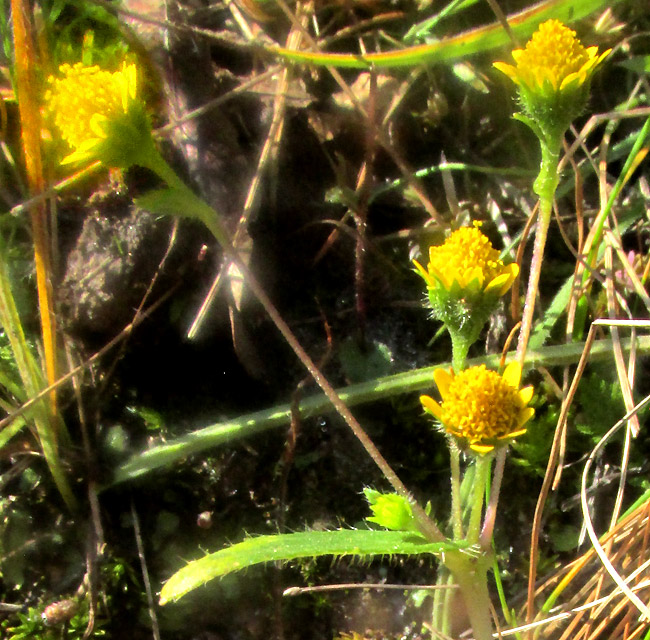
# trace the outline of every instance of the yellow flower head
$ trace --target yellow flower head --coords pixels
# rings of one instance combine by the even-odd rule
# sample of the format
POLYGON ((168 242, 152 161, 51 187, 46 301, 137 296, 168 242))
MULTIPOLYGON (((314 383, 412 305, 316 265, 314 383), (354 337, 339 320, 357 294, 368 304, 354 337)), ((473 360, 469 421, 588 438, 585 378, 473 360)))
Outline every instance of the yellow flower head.
POLYGON ((463 448, 468 447, 477 453, 484 454, 526 432, 525 424, 534 416, 534 409, 527 406, 533 395, 533 387, 529 386, 520 390, 521 368, 518 362, 512 362, 507 366, 502 375, 486 369, 485 365, 471 367, 457 374, 443 369, 436 370, 433 375, 442 399, 441 404, 425 394, 419 398, 425 410, 437 418, 446 432, 455 437, 463 448))
POLYGON ((443 288, 449 291, 458 291, 465 290, 472 293, 493 293, 498 297, 504 294, 510 287, 518 274, 518 264, 505 265, 499 258, 499 253, 492 245, 490 241, 479 229, 476 223, 475 226, 462 228, 454 231, 442 245, 430 247, 427 271, 416 260, 414 263, 418 271, 425 281, 429 289, 443 288))
POLYGON ((143 104, 137 97, 137 71, 135 65, 124 63, 120 71, 112 72, 78 63, 73 65, 64 64, 59 67, 60 76, 48 78, 48 89, 44 97, 45 110, 65 141, 73 149, 72 153, 63 159, 62 163, 74 163, 99 160, 110 166, 130 166, 138 148, 150 137, 150 129, 143 104))
POLYGON ((526 117, 520 119, 526 122, 537 132, 536 125, 543 137, 551 136, 551 140, 559 144, 560 137, 566 130, 571 122, 584 109, 588 96, 590 80, 599 64, 610 54, 611 48, 599 54, 596 46, 585 48, 576 37, 576 33, 557 20, 551 19, 542 23, 524 48, 512 51, 512 55, 516 64, 512 65, 502 62, 493 63, 494 67, 505 74, 516 84, 526 117))
POLYGON ((531 90, 544 91, 552 88, 553 91, 564 91, 574 86, 584 84, 591 76, 602 60, 609 55, 611 49, 599 55, 597 46, 585 48, 576 37, 576 32, 570 29, 557 20, 551 19, 541 24, 524 49, 513 50, 512 54, 517 66, 508 65, 502 62, 495 62, 493 66, 507 75, 518 85, 524 85, 531 90))

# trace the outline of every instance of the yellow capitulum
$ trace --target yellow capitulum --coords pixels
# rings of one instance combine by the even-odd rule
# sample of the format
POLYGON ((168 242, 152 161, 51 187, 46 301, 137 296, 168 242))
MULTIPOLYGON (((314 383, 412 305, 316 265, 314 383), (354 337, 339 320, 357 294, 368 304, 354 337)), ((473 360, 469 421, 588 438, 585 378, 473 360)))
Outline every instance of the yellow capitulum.
POLYGON ((441 286, 448 290, 456 283, 462 289, 470 288, 479 291, 496 293, 501 296, 507 291, 518 274, 518 264, 505 265, 500 259, 498 250, 494 249, 489 239, 476 226, 459 229, 452 233, 443 245, 430 247, 427 271, 418 262, 414 261, 416 267, 431 289, 441 286))
POLYGON ((517 66, 495 61, 494 66, 507 75, 518 85, 522 85, 531 90, 541 90, 549 85, 555 91, 562 91, 570 87, 582 85, 589 79, 600 62, 609 54, 611 50, 598 54, 598 47, 585 48, 576 37, 576 33, 557 20, 550 19, 540 25, 524 49, 513 50, 512 54, 517 66))
POLYGON ((434 378, 442 399, 441 403, 426 395, 420 398, 424 409, 438 419, 446 432, 458 439, 461 445, 481 454, 490 452, 497 446, 525 433, 525 424, 534 416, 534 409, 527 406, 533 395, 533 386, 519 390, 521 375, 521 366, 516 362, 511 362, 502 375, 486 369, 484 365, 469 368, 458 374, 440 368, 434 372, 434 378))
POLYGON ((46 112, 51 116, 62 137, 75 151, 74 157, 79 151, 83 155, 89 155, 93 148, 105 141, 107 135, 105 126, 106 122, 121 117, 128 112, 130 103, 136 99, 137 86, 135 65, 124 63, 119 71, 111 72, 92 66, 77 63, 73 65, 64 64, 59 67, 60 77, 50 77, 48 81, 49 87, 44 98, 46 112))

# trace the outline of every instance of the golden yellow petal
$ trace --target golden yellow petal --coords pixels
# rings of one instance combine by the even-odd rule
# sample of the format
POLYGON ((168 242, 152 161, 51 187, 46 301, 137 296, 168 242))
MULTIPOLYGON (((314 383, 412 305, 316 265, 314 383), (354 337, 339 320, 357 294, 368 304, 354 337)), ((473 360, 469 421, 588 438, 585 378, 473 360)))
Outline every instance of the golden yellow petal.
POLYGON ((500 71, 509 77, 515 84, 519 84, 520 80, 520 76, 516 67, 503 62, 494 62, 493 67, 500 71))
POLYGON ((521 379, 522 371, 521 366, 519 362, 515 360, 509 363, 506 367, 502 375, 503 381, 510 386, 516 389, 518 389, 521 379))
POLYGON ((425 280, 428 286, 432 287, 435 285, 434 281, 429 274, 420 263, 416 260, 411 260, 420 274, 425 280))
POLYGON ((91 131, 95 134, 96 138, 101 139, 105 139, 106 137, 105 127, 104 126, 108 120, 106 116, 98 113, 94 113, 90 118, 89 123, 89 127, 91 131))
POLYGON ((591 57, 578 69, 578 73, 583 73, 588 74, 592 72, 598 63, 598 58, 595 57, 591 57))
POLYGON ((609 55, 612 51, 611 47, 610 49, 605 50, 602 54, 599 55, 597 60, 597 64, 600 64, 605 58, 609 56, 609 55))
POLYGON ((437 369, 433 372, 433 377, 437 387, 443 400, 444 401, 449 389, 449 387, 452 382, 454 377, 453 370, 446 370, 441 368, 437 369))
POLYGON ((500 436, 496 439, 501 440, 513 439, 525 434, 528 430, 524 428, 525 429, 521 429, 514 431, 502 436, 500 436))
POLYGON ((520 271, 519 264, 515 262, 503 266, 503 268, 508 271, 513 280, 518 276, 520 271))
POLYGON ((441 420, 442 411, 442 407, 434 399, 429 396, 424 395, 420 396, 420 400, 425 410, 433 414, 437 419, 441 420))
POLYGON ((504 284, 500 292, 500 295, 504 295, 510 288, 515 280, 518 276, 520 271, 519 265, 516 263, 512 263, 504 266, 504 272, 507 272, 508 276, 507 280, 504 284))
POLYGON ((579 86, 579 85, 583 84, 587 77, 583 77, 580 73, 576 72, 567 75, 562 81, 559 88, 560 91, 566 91, 573 88, 573 85, 579 86))
POLYGON ((73 152, 61 160, 61 164, 80 164, 90 160, 94 160, 96 159, 94 151, 97 146, 103 142, 103 140, 98 138, 93 138, 85 141, 73 152))
POLYGON ((131 100, 135 100, 137 95, 137 70, 136 65, 132 64, 125 67, 125 73, 127 80, 128 94, 131 100))
POLYGON ((523 406, 527 405, 531 400, 534 394, 534 386, 529 386, 520 390, 518 394, 523 406))
POLYGON ((493 292, 500 296, 507 291, 510 285, 511 281, 509 274, 505 273, 496 277, 488 283, 484 289, 485 293, 491 293, 493 292))
POLYGON ((131 100, 131 90, 129 74, 129 66, 123 63, 121 71, 116 74, 116 83, 119 88, 121 105, 123 111, 126 112, 128 109, 129 103, 131 100))
POLYGON ((525 54, 525 49, 516 49, 512 51, 512 57, 518 65, 521 59, 525 54))
POLYGON ((535 412, 534 408, 528 407, 520 411, 518 418, 517 422, 519 427, 523 426, 527 422, 534 416, 535 412))
MULTIPOLYGON (((434 266, 430 263, 428 266, 429 270, 435 277, 435 278, 441 282, 445 289, 450 289, 454 280, 447 274, 441 271, 434 266)), ((432 278, 432 282, 436 282, 432 278)))
POLYGON ((470 449, 471 449, 476 452, 481 454, 485 454, 491 452, 494 448, 494 446, 492 445, 470 444, 470 449))

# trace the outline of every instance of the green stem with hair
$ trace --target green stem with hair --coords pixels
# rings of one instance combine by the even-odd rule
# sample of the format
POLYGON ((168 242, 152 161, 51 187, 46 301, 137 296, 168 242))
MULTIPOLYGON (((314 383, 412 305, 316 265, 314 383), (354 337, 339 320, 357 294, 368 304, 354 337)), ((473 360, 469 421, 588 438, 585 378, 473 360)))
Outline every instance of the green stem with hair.
POLYGON ((493 454, 476 455, 474 479, 471 496, 471 506, 470 517, 467 531, 466 540, 471 544, 476 544, 479 540, 486 485, 488 481, 493 454))
POLYGON ((517 348, 517 357, 523 368, 528 342, 532 327, 536 297, 539 283, 546 241, 552 213, 554 197, 559 181, 558 165, 559 161, 559 155, 562 143, 562 136, 550 143, 541 140, 542 159, 539 174, 533 186, 535 192, 539 197, 539 203, 538 222, 535 236, 535 240, 522 321, 517 348))
POLYGON ((481 553, 475 556, 468 553, 453 552, 445 554, 445 564, 451 572, 462 595, 473 632, 474 640, 492 640, 493 628, 491 614, 491 604, 488 591, 487 572, 491 567, 493 560, 492 553, 481 553))

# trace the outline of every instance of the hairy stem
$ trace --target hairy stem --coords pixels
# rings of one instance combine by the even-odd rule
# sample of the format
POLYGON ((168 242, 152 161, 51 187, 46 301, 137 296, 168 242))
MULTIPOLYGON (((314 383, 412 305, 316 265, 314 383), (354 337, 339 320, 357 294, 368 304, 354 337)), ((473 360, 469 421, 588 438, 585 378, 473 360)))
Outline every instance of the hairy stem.
POLYGON ((558 170, 559 152, 561 145, 561 139, 554 144, 550 145, 542 143, 542 158, 540 172, 534 184, 534 189, 540 199, 538 221, 523 315, 517 348, 517 359, 523 366, 525 359, 528 342, 531 333, 535 304, 543 261, 545 247, 552 211, 554 196, 559 180, 558 170))
POLYGON ((491 613, 491 606, 488 589, 487 574, 492 561, 491 553, 484 553, 476 557, 461 552, 453 552, 445 555, 445 563, 451 572, 462 594, 473 631, 474 640, 491 640, 493 632, 491 613))
POLYGON ((492 462, 492 454, 477 456, 475 464, 475 472, 472 490, 470 520, 468 525, 467 540, 472 544, 476 544, 479 540, 481 520, 484 502, 486 482, 487 482, 492 462))
POLYGON ((452 511, 451 515, 454 540, 461 540, 464 536, 462 520, 462 509, 460 491, 460 452, 457 446, 451 443, 450 448, 451 485, 452 511))

